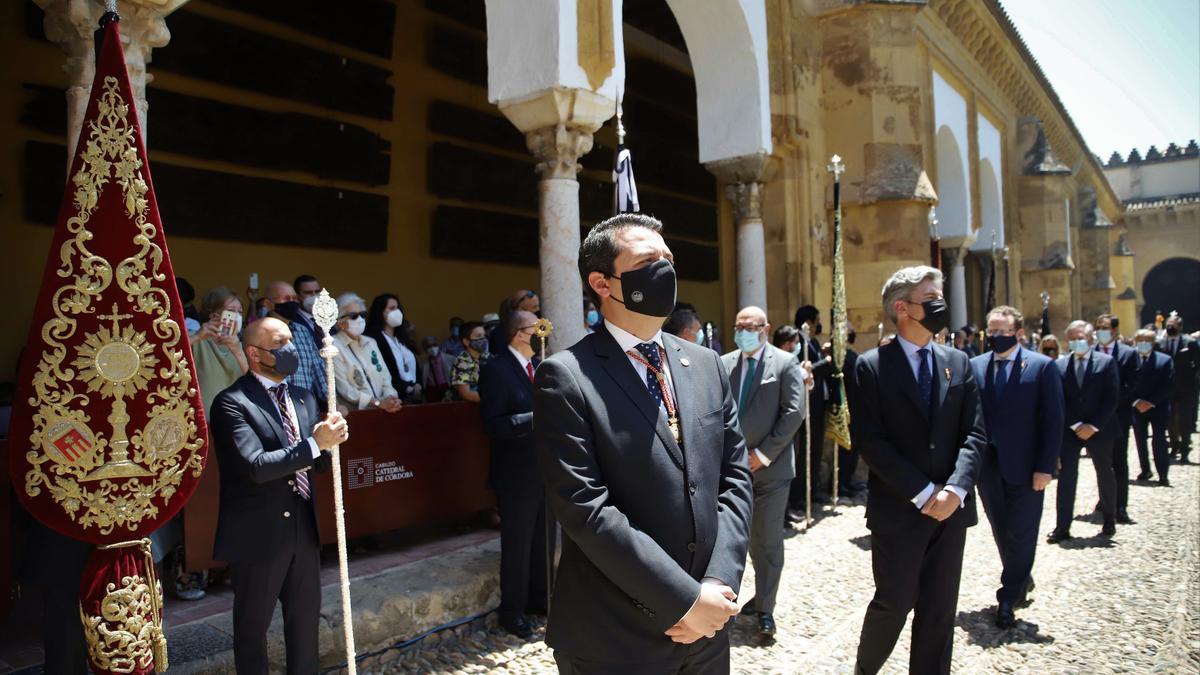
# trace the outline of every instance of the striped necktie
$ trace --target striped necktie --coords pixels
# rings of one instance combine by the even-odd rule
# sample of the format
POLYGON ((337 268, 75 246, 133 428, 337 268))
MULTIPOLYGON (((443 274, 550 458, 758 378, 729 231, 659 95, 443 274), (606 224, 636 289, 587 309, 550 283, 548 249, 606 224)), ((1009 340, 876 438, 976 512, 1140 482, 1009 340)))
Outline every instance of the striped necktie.
MULTIPOLYGON (((276 402, 286 433, 289 446, 294 446, 299 442, 300 436, 296 422, 292 415, 288 400, 286 383, 282 383, 270 390, 276 402)), ((295 472, 295 488, 297 493, 306 500, 310 499, 310 488, 307 469, 295 472)))

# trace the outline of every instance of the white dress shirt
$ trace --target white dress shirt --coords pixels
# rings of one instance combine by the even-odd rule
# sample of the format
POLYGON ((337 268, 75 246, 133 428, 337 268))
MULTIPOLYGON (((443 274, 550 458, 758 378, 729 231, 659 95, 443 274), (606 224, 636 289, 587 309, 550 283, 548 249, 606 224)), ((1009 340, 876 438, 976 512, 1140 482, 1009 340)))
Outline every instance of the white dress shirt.
MULTIPOLYGON (((915 380, 919 382, 919 372, 921 364, 921 356, 917 351, 921 349, 927 349, 926 358, 931 380, 933 376, 933 360, 932 337, 923 345, 918 345, 898 335, 897 340, 901 345, 911 369, 915 380)), ((933 482, 929 482, 923 490, 911 499, 916 508, 921 509, 933 495, 935 486, 933 482)), ((951 491, 960 498, 960 509, 965 506, 966 491, 957 486, 947 484, 943 489, 951 491)))
POLYGON ((517 361, 522 371, 528 374, 528 367, 531 363, 531 360, 526 357, 510 344, 509 343, 508 349, 517 361))
MULTIPOLYGON (((742 366, 739 381, 736 389, 733 393, 735 397, 739 397, 744 385, 745 379, 748 375, 752 375, 746 367, 747 359, 751 358, 755 359, 755 368, 756 370, 761 362, 767 346, 765 340, 757 351, 749 355, 743 352, 740 357, 742 366)), ((764 466, 769 466, 771 462, 758 448, 753 448, 752 452, 764 466)))
POLYGON ((382 333, 388 346, 392 353, 396 363, 399 377, 402 381, 415 383, 417 364, 415 356, 412 351, 395 336, 387 334, 386 331, 382 333))
MULTIPOLYGON (((668 362, 665 356, 665 346, 663 342, 661 330, 657 332, 650 340, 643 340, 605 319, 605 325, 611 335, 617 342, 622 351, 626 353, 640 380, 645 383, 647 376, 648 368, 641 362, 628 354, 632 351, 637 354, 636 346, 646 342, 652 342, 658 345, 662 351, 661 366, 673 401, 678 401, 675 392, 668 362)), ((666 414, 665 402, 658 407, 666 414)))
MULTIPOLYGON (((255 377, 268 393, 270 399, 275 407, 276 412, 280 415, 281 423, 285 419, 277 400, 271 391, 280 384, 275 382, 264 376, 256 372, 251 371, 255 377)), ((299 421, 290 394, 286 398, 287 412, 291 419, 298 425, 299 421)), ((309 435, 306 439, 310 447, 314 459, 318 458, 321 452, 313 436, 309 435)), ((299 434, 304 432, 298 430, 299 434)))

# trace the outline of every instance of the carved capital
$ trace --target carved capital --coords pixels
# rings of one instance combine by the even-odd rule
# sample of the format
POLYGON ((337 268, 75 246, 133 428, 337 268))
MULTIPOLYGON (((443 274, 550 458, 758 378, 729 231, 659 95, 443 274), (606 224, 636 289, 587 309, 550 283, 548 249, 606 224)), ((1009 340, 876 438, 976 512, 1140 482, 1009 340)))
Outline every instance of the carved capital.
POLYGON ((732 205, 735 221, 740 224, 749 220, 762 220, 761 212, 763 184, 756 182, 748 182, 744 183, 733 183, 726 186, 725 192, 732 205))
POLYGON ((531 153, 539 160, 537 170, 543 179, 568 179, 575 180, 580 169, 579 158, 591 150, 593 143, 592 133, 586 130, 561 124, 534 129, 526 134, 527 146, 531 153))

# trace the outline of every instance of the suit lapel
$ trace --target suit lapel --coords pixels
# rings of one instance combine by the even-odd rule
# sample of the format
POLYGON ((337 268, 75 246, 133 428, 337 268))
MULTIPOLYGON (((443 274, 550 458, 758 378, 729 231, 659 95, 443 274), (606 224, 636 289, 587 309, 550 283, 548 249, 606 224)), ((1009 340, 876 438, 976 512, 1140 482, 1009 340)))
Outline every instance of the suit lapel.
POLYGON ((254 409, 265 419, 282 447, 287 447, 287 435, 284 429, 275 404, 271 396, 251 372, 243 377, 242 391, 253 405, 254 409))
POLYGON ((933 388, 934 409, 931 416, 935 418, 945 401, 949 387, 950 376, 949 357, 943 352, 945 348, 934 342, 930 342, 931 355, 933 362, 932 382, 933 388))
POLYGON ((661 417, 657 426, 661 437, 663 428, 667 431, 664 441, 669 450, 680 452, 681 461, 685 456, 688 440, 697 438, 698 430, 697 425, 698 419, 690 403, 696 399, 693 389, 690 368, 682 365, 680 354, 681 350, 678 341, 664 333, 663 338, 667 361, 674 390, 675 403, 684 447, 680 448, 670 433, 669 427, 661 417))
POLYGON ((596 331, 595 348, 597 355, 604 359, 604 367, 619 389, 626 394, 648 424, 653 428, 672 458, 682 470, 684 466, 684 458, 681 450, 671 434, 665 418, 662 414, 659 407, 650 396, 645 383, 638 378, 637 373, 626 354, 622 352, 615 339, 602 327, 596 331))
POLYGON ((917 382, 903 349, 897 339, 880 349, 881 364, 885 364, 890 372, 884 377, 880 377, 883 383, 892 382, 899 384, 900 388, 927 420, 929 416, 929 411, 921 395, 917 382))
POLYGON ((754 371, 746 375, 752 377, 751 388, 746 402, 747 408, 754 399, 760 388, 761 381, 765 373, 768 372, 766 365, 767 360, 772 358, 772 354, 770 348, 764 348, 760 357, 757 361, 754 371))
POLYGON ((308 412, 303 399, 297 392, 295 388, 288 386, 288 394, 291 399, 296 418, 297 429, 301 438, 304 438, 311 434, 311 428, 315 425, 315 421, 309 419, 308 412))
POLYGON ((511 371, 518 379, 518 381, 523 382, 525 387, 532 391, 532 384, 527 371, 523 369, 515 356, 506 348, 501 356, 506 357, 506 361, 509 365, 511 371))

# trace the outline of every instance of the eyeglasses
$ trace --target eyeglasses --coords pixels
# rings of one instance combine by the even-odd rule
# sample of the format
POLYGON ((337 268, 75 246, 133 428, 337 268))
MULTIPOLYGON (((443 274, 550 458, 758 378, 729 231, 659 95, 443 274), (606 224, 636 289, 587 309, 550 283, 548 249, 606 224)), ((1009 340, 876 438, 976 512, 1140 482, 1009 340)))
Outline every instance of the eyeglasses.
POLYGON ((366 317, 366 312, 353 312, 342 315, 338 319, 348 319, 353 320, 366 317))
POLYGON ((755 324, 735 324, 734 327, 735 330, 742 330, 755 331, 760 330, 767 324, 763 323, 757 323, 755 324))
POLYGON ((537 324, 531 324, 526 326, 522 326, 519 330, 521 332, 532 329, 536 328, 537 324))

